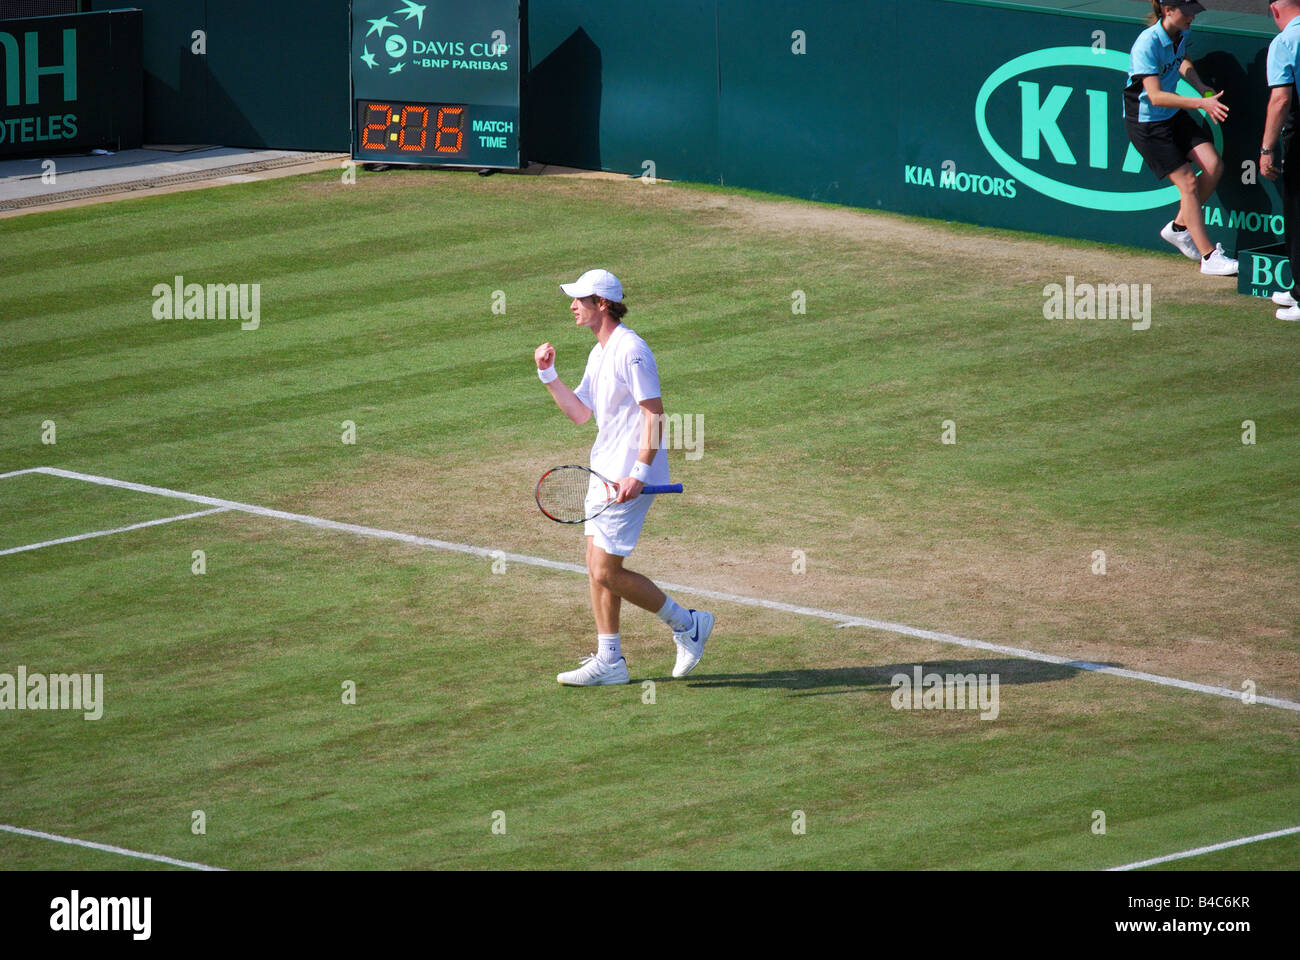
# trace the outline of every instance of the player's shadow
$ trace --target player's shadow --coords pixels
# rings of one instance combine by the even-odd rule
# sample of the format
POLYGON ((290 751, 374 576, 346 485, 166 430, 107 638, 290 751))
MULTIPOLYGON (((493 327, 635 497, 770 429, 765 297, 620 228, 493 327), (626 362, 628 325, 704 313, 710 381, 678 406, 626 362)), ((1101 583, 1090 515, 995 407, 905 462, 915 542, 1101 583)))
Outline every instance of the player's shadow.
POLYGON ((1099 666, 1118 666, 1113 664, 1078 661, 1072 664, 1055 664, 1019 658, 931 661, 824 669, 796 669, 771 671, 763 673, 705 675, 687 681, 690 687, 724 689, 781 689, 792 691, 792 696, 816 696, 862 692, 891 691, 899 685, 894 678, 903 675, 914 685, 916 668, 920 667, 922 683, 934 683, 925 679, 929 675, 997 675, 999 685, 1017 685, 1065 680, 1099 666))

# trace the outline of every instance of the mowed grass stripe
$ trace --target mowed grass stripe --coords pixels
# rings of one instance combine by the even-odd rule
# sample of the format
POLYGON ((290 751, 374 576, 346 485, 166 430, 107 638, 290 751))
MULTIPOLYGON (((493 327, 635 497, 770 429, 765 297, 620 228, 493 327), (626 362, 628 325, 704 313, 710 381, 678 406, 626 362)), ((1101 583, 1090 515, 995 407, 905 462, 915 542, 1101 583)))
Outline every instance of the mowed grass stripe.
POLYGON ((394 219, 391 213, 346 197, 334 198, 296 208, 294 225, 278 230, 275 216, 234 203, 215 209, 197 200, 191 213, 178 212, 177 223, 160 231, 147 198, 132 221, 98 242, 101 249, 118 253, 100 262, 94 258, 95 240, 77 247, 75 263, 67 263, 58 249, 33 257, 16 256, 7 269, 24 274, 24 282, 58 288, 62 296, 43 300, 15 296, 12 306, 0 297, 7 318, 54 317, 74 310, 78 301, 152 304, 151 290, 156 283, 171 283, 177 273, 196 283, 261 282, 270 296, 278 296, 289 318, 302 317, 301 294, 342 280, 361 305, 368 295, 393 293, 392 284, 438 282, 450 270, 478 269, 494 262, 536 266, 537 235, 548 231, 545 218, 511 211, 510 206, 489 207, 468 197, 444 196, 432 223, 418 216, 394 219), (266 245, 267 230, 274 230, 275 245, 266 245), (338 230, 342 219, 349 224, 347 232, 338 230))
MULTIPOLYGON (((44 309, 29 297, 21 301, 29 318, 38 315, 46 322, 38 331, 5 330, 3 342, 9 347, 27 349, 28 355, 74 335, 73 348, 83 351, 96 340, 131 332, 143 343, 165 323, 169 332, 218 329, 239 332, 238 322, 219 326, 206 319, 186 319, 183 325, 154 318, 155 289, 160 283, 172 289, 174 301, 175 276, 182 276, 186 285, 195 283, 206 284, 261 284, 263 317, 282 323, 304 320, 313 321, 322 310, 336 309, 343 290, 354 316, 365 313, 373 302, 409 301, 429 305, 429 288, 445 295, 448 287, 467 280, 474 272, 463 264, 501 263, 504 269, 514 262, 485 239, 473 243, 430 251, 428 260, 411 258, 408 247, 395 244, 392 257, 370 245, 363 251, 333 250, 318 263, 286 254, 278 260, 235 264, 224 270, 209 269, 198 273, 177 260, 145 262, 141 270, 112 288, 67 289, 44 309), (100 305, 91 311, 77 305, 88 301, 100 305), (409 260, 409 270, 396 269, 409 260)), ((486 305, 490 288, 476 299, 486 305)))
MULTIPOLYGON (((394 220, 390 212, 375 208, 360 209, 341 192, 329 203, 288 208, 266 203, 225 203, 215 208, 207 197, 141 198, 123 218, 102 220, 103 232, 62 245, 52 243, 41 248, 49 255, 37 261, 19 257, 6 261, 0 276, 20 273, 40 281, 54 280, 61 261, 67 264, 66 284, 75 291, 82 282, 90 289, 99 289, 109 274, 115 279, 136 267, 157 269, 161 261, 210 264, 214 269, 244 268, 264 262, 273 276, 277 265, 295 262, 295 249, 306 264, 328 265, 328 254, 323 248, 400 254, 410 250, 413 239, 429 231, 426 223, 394 220), (342 216, 357 227, 357 233, 337 235, 337 227, 342 216), (269 249, 262 244, 269 231, 284 241, 269 249), (321 242, 324 226, 336 232, 336 240, 321 242), (172 207, 174 215, 159 219, 158 210, 172 207), (221 245, 216 254, 206 248, 215 241, 221 245)), ((473 225, 457 227, 453 221, 443 225, 446 236, 472 242, 475 234, 473 225)), ((226 200, 237 200, 241 186, 228 189, 226 200)), ((452 209, 466 205, 449 202, 452 209)))
MULTIPOLYGON (((517 357, 456 362, 455 354, 412 336, 412 349, 378 336, 359 336, 306 351, 293 349, 251 355, 247 347, 241 357, 201 356, 189 364, 173 362, 165 350, 160 357, 150 357, 145 372, 78 382, 66 387, 38 387, 14 396, 14 404, 31 410, 49 402, 50 393, 65 388, 78 406, 100 410, 105 418, 119 423, 124 414, 140 415, 169 406, 181 411, 191 410, 199 397, 224 399, 228 408, 246 407, 251 397, 304 408, 313 408, 322 382, 344 382, 349 390, 370 389, 385 397, 383 386, 396 383, 426 395, 471 384, 508 382, 521 368, 517 357), (152 405, 142 410, 141 398, 149 398, 152 405), (268 362, 275 374, 267 376, 268 362), (380 374, 386 379, 366 379, 380 374)), ((139 370, 144 364, 123 363, 126 367, 139 370)), ((497 335, 484 345, 490 351, 497 335)), ((46 369, 63 371, 53 364, 46 369)))

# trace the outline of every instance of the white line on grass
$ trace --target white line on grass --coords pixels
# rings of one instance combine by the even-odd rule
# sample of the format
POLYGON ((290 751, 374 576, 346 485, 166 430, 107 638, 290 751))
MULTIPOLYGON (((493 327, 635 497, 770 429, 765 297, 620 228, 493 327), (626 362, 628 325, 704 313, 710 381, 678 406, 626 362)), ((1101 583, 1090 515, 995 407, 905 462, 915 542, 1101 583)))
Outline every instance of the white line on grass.
MULTIPOLYGON (((864 627, 916 638, 1003 654, 1217 696, 1242 702, 1242 692, 1153 674, 1119 668, 912 627, 907 625, 853 616, 830 611, 660 581, 660 586, 672 592, 831 621, 839 627, 864 627)), ((330 520, 190 493, 49 467, 37 467, 29 471, 198 503, 360 536, 389 540, 492 559, 501 556, 509 562, 586 575, 584 566, 525 555, 498 552, 485 548, 330 520)), ((1300 702, 1272 697, 1256 696, 1255 703, 1300 712, 1300 702)))
POLYGON ((21 475, 26 474, 42 472, 42 468, 29 468, 0 474, 0 479, 4 479, 21 475))
POLYGON ((44 839, 130 857, 148 860, 201 871, 224 871, 225 868, 216 867, 198 863, 179 860, 164 856, 130 850, 125 848, 67 837, 13 826, 0 823, 0 830, 28 837, 44 839))
POLYGON ((59 544, 84 540, 160 525, 230 511, 232 507, 223 506, 207 510, 153 520, 105 530, 96 531, 0 550, 0 556, 38 549, 59 544))
POLYGON ((1116 867, 1109 868, 1110 872, 1121 871, 1129 871, 1176 860, 1184 859, 1252 843, 1300 833, 1300 826, 1294 827, 1225 842, 1116 867))

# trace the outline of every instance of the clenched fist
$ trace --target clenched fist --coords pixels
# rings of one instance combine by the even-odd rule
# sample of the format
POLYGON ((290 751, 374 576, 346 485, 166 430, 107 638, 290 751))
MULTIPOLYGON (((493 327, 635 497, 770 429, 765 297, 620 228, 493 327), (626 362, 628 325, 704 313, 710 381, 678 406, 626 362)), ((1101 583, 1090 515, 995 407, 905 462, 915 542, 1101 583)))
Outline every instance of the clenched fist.
POLYGON ((534 357, 537 366, 539 370, 544 370, 549 368, 554 365, 556 351, 550 343, 545 343, 536 348, 534 357))

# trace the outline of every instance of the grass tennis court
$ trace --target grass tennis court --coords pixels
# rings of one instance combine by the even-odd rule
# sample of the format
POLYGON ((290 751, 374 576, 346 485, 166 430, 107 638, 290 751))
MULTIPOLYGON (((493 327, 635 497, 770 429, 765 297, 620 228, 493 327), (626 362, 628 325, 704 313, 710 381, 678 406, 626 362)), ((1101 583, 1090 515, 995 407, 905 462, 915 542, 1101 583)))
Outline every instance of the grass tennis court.
MULTIPOLYGON (((554 342, 561 376, 575 384, 592 340, 572 324, 557 284, 596 264, 615 270, 628 288, 629 323, 656 351, 668 412, 701 418, 701 458, 670 457, 685 494, 656 503, 630 566, 658 580, 895 623, 1066 658, 1293 702, 1299 700, 1296 330, 1179 258, 674 184, 390 171, 346 187, 331 173, 28 216, 0 222, 0 473, 45 466, 513 554, 581 564, 581 534, 546 521, 531 500, 545 467, 584 462, 594 429, 572 427, 533 375, 532 348, 554 342), (1152 283, 1152 323, 1045 320, 1043 287, 1070 277, 1094 283, 1152 283), (242 331, 238 320, 154 319, 152 290, 179 275, 187 282, 261 284, 261 327, 242 331)), ((722 600, 703 601, 719 618, 704 661, 688 679, 671 681, 672 643, 654 616, 626 609, 622 626, 632 685, 568 690, 553 681, 595 642, 581 575, 341 532, 236 510, 4 555, 12 548, 201 511, 202 505, 43 473, 0 478, 0 671, 104 673, 104 716, 0 710, 0 822, 225 868, 1105 868, 1300 824, 1298 711, 722 600), (893 709, 891 677, 923 671, 1000 675, 1000 712, 893 709)), ((0 832, 0 861, 12 868, 155 869, 156 864, 0 832)), ((1168 865, 1212 869, 1295 869, 1294 835, 1168 865)))

